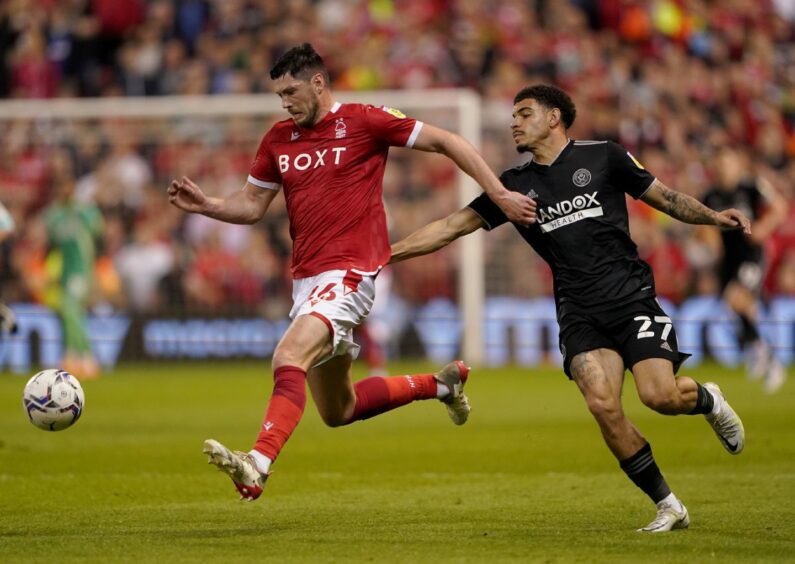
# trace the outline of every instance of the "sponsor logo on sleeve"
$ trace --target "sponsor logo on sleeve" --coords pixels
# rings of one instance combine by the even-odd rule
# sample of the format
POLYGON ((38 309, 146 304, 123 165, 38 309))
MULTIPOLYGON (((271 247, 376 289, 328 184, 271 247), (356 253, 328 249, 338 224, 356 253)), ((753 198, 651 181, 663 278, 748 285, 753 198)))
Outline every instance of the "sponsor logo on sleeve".
POLYGON ((400 119, 405 119, 406 115, 399 110, 394 108, 386 107, 388 106, 384 106, 383 105, 382 110, 400 119))

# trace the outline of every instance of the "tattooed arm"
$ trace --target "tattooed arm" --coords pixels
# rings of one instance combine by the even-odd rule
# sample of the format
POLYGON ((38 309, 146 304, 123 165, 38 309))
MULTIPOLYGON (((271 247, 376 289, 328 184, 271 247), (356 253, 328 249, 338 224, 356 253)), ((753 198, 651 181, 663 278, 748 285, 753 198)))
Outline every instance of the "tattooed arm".
POLYGON ((655 178, 649 189, 641 198, 644 202, 674 218, 686 223, 714 225, 726 229, 742 229, 746 234, 750 234, 750 221, 740 211, 733 208, 718 212, 704 205, 693 197, 671 189, 655 178))

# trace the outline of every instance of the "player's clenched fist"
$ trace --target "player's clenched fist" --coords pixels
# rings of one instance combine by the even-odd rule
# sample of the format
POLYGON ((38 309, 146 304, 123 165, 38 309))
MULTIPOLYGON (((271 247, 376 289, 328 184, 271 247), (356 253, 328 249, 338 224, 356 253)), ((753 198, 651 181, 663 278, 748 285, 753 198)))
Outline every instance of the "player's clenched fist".
POLYGON ((173 179, 167 190, 169 198, 169 202, 173 205, 185 211, 193 213, 200 213, 204 211, 207 199, 205 195, 198 186, 193 181, 188 178, 183 176, 180 180, 173 179))
POLYGON ((516 192, 505 190, 503 197, 499 200, 495 202, 502 210, 510 221, 521 225, 528 226, 536 221, 536 202, 527 196, 516 192))

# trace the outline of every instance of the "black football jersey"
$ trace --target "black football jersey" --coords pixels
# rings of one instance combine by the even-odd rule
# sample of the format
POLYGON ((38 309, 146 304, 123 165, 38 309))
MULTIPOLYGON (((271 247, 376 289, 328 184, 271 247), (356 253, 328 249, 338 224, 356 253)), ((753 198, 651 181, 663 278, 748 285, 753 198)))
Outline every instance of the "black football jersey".
MULTIPOLYGON (((752 223, 758 219, 763 198, 755 182, 744 182, 739 184, 732 190, 722 190, 716 187, 709 190, 703 199, 704 204, 715 210, 720 211, 730 208, 736 208, 748 217, 752 223)), ((743 230, 720 230, 724 246, 724 258, 734 262, 757 261, 762 260, 763 252, 761 246, 754 244, 742 231, 743 230)))
MULTIPOLYGON (((520 234, 550 266, 553 274, 553 286, 559 321, 570 311, 601 312, 629 302, 655 296, 653 276, 650 266, 639 258, 636 245, 630 237, 625 193, 638 199, 649 189, 655 178, 629 153, 618 144, 608 141, 570 141, 551 164, 545 165, 531 161, 502 173, 500 180, 510 190, 526 194, 537 202, 537 222, 527 227, 514 224, 520 234)), ((490 230, 508 221, 503 212, 484 193, 468 205, 480 216, 490 230)))

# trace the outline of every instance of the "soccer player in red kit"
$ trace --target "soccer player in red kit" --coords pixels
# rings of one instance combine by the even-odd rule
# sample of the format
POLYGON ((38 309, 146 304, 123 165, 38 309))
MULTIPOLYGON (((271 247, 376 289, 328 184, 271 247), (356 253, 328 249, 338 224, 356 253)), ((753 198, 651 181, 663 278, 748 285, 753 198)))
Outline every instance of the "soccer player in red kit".
POLYGON ((535 220, 535 203, 527 197, 505 189, 474 148, 459 136, 407 117, 395 109, 357 104, 341 104, 333 99, 324 62, 308 43, 285 52, 270 72, 275 91, 291 118, 275 124, 262 139, 244 189, 226 199, 207 197, 191 179, 173 180, 168 189, 170 203, 185 211, 203 214, 225 222, 251 224, 261 219, 280 190, 284 192, 293 242, 292 267, 294 304, 290 314, 292 322, 276 348, 272 359, 274 387, 256 443, 248 453, 233 451, 212 439, 203 443, 210 462, 230 476, 244 500, 259 498, 273 463, 304 413, 307 382, 322 420, 332 428, 365 419, 417 400, 437 398, 444 402, 454 424, 464 424, 470 411, 463 389, 469 369, 460 361, 452 362, 435 374, 366 378, 353 384, 350 367, 359 350, 351 333, 365 319, 373 303, 375 277, 391 256, 382 197, 382 178, 390 145, 443 153, 478 182, 509 218, 527 225, 535 220))

